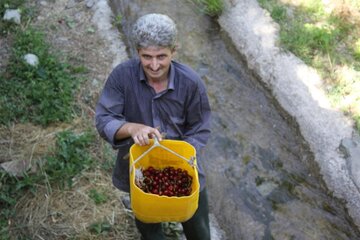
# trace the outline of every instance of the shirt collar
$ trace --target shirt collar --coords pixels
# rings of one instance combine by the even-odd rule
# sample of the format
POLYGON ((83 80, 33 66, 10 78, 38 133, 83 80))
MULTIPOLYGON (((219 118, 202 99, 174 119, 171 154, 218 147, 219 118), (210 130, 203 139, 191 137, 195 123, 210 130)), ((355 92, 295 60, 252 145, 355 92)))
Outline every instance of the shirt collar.
MULTIPOLYGON (((175 88, 174 80, 175 78, 175 70, 173 64, 173 62, 171 62, 170 67, 168 79, 169 80, 168 89, 170 89, 174 90, 175 88)), ((146 81, 146 77, 142 66, 140 60, 139 63, 139 80, 142 81, 146 81)))

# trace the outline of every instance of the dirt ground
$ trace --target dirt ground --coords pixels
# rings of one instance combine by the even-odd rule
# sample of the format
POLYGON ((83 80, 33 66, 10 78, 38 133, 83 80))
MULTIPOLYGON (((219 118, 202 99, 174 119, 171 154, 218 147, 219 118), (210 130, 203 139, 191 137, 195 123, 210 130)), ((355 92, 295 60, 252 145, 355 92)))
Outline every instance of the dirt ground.
MULTIPOLYGON (((24 26, 30 24, 43 31, 54 52, 60 54, 64 60, 77 66, 84 66, 88 70, 84 76, 85 79, 77 96, 77 103, 82 112, 72 123, 55 125, 45 128, 28 124, 14 124, 10 127, 0 126, 0 163, 3 168, 16 174, 27 168, 35 169, 35 162, 43 156, 54 143, 55 133, 68 129, 75 131, 81 131, 90 127, 94 127, 93 120, 95 104, 102 86, 113 66, 114 58, 127 58, 124 51, 119 47, 119 51, 115 52, 110 38, 104 38, 102 33, 108 26, 99 21, 95 17, 101 18, 102 10, 97 9, 103 1, 79 0, 56 0, 47 1, 33 0, 28 3, 36 10, 35 18, 30 22, 21 24, 24 26)), ((16 217, 9 224, 16 227, 12 228, 11 234, 15 239, 20 236, 33 239, 66 239, 73 236, 77 239, 139 239, 135 228, 132 213, 124 208, 120 198, 124 194, 113 187, 111 180, 111 170, 105 171, 99 167, 94 170, 83 173, 75 182, 73 190, 65 191, 43 187, 39 187, 37 194, 29 193, 22 197, 16 206, 16 217), (91 189, 96 189, 106 195, 109 199, 105 203, 98 205, 88 196, 91 189)), ((0 53, 1 64, 0 69, 5 68, 10 51, 11 39, 2 37, 0 41, 1 48, 0 53)), ((112 161, 104 158, 104 151, 112 152, 101 139, 97 139, 99 145, 91 153, 100 161, 112 161)), ((116 32, 115 26, 111 26, 111 31, 116 32)))
MULTIPOLYGON (((2 143, 0 146, 0 159, 14 163, 3 164, 3 167, 13 171, 18 172, 22 170, 20 165, 15 163, 17 160, 22 160, 22 165, 30 166, 31 162, 45 152, 54 135, 59 131, 67 129, 81 126, 85 127, 89 124, 93 124, 92 119, 97 98, 104 81, 112 68, 112 63, 114 56, 110 51, 106 41, 98 33, 97 27, 92 20, 94 12, 91 8, 86 6, 87 1, 58 0, 56 1, 31 1, 31 5, 36 9, 36 16, 31 23, 22 23, 23 25, 30 24, 45 32, 47 40, 56 54, 60 54, 65 61, 77 66, 83 66, 88 70, 84 76, 85 80, 82 85, 77 97, 77 102, 82 111, 82 115, 75 119, 73 123, 69 124, 54 125, 47 128, 43 128, 27 124, 14 124, 9 128, 5 127, 1 127, 2 143), (25 160, 26 156, 31 156, 29 160, 25 160), (18 139, 23 139, 20 141, 15 141, 18 139)), ((1 59, 3 59, 1 67, 5 68, 10 49, 11 42, 11 38, 4 38, 0 40, 2 46, 0 53, 1 59)))

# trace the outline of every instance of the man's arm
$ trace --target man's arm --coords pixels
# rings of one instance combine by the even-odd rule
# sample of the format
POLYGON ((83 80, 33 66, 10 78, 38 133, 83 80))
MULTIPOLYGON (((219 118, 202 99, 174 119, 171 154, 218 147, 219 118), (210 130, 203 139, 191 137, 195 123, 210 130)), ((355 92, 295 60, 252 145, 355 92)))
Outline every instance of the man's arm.
POLYGON ((96 127, 100 135, 115 148, 118 146, 119 141, 123 140, 130 137, 133 139, 136 144, 143 145, 149 144, 149 138, 156 136, 160 141, 162 138, 158 129, 147 126, 143 124, 127 122, 123 113, 125 101, 124 100, 124 91, 118 80, 120 77, 115 70, 110 75, 103 89, 96 107, 96 114, 95 118, 96 122, 96 127))
POLYGON ((196 91, 191 100, 189 105, 187 109, 187 125, 184 134, 185 139, 184 140, 191 144, 195 147, 198 152, 205 146, 210 136, 211 131, 210 128, 211 114, 211 110, 208 98, 206 91, 205 86, 200 82, 196 91))

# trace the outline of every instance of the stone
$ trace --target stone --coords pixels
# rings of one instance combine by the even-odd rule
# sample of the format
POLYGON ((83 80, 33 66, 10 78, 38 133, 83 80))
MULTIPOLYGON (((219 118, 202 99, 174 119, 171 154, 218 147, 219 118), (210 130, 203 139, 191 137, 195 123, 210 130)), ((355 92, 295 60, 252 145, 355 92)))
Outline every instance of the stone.
POLYGON ((32 66, 37 66, 39 64, 39 60, 37 56, 31 53, 27 53, 29 54, 24 55, 24 57, 23 57, 26 62, 27 63, 32 66))
POLYGON ((24 172, 30 168, 30 162, 26 160, 15 160, 6 162, 0 164, 0 168, 7 172, 8 173, 14 176, 18 176, 19 177, 23 176, 24 172))
POLYGON ((86 5, 88 8, 92 8, 94 6, 95 2, 94 0, 88 0, 86 1, 86 5))
POLYGON ((355 138, 347 138, 342 140, 339 148, 342 153, 344 154, 347 161, 347 166, 349 171, 351 175, 351 177, 357 187, 360 189, 360 140, 359 136, 358 138, 354 137, 355 138))
POLYGON ((4 14, 3 20, 10 21, 15 22, 13 23, 20 24, 21 22, 21 13, 19 9, 7 9, 4 14))

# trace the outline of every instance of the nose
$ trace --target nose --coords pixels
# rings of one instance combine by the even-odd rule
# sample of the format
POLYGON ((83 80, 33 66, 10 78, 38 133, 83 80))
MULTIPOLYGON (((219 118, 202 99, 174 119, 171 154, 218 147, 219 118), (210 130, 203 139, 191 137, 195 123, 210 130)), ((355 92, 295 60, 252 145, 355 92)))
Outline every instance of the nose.
POLYGON ((157 70, 159 66, 159 63, 157 59, 156 58, 152 58, 150 66, 152 70, 157 70))

